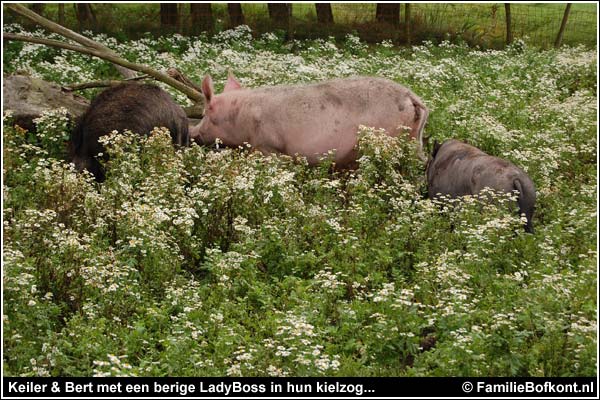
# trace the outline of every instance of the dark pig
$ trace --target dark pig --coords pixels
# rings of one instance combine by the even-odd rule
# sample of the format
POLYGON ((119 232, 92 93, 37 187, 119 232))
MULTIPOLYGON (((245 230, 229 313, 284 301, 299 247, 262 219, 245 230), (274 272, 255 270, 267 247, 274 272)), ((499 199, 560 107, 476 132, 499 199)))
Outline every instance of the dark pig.
POLYGON ((165 127, 169 129, 174 144, 181 146, 189 146, 189 122, 183 109, 172 98, 167 92, 157 86, 149 84, 124 83, 105 90, 92 101, 89 107, 79 120, 71 136, 70 150, 71 158, 78 170, 86 169, 94 175, 97 181, 102 182, 106 178, 103 169, 96 156, 104 151, 103 147, 97 139, 115 130, 122 132, 126 129, 139 134, 147 135, 156 127, 165 127))
POLYGON ((534 231, 532 221, 536 196, 534 183, 524 171, 508 161, 487 154, 475 147, 454 139, 444 141, 441 145, 436 142, 426 170, 429 198, 432 199, 440 195, 446 195, 452 198, 467 195, 474 195, 480 192, 483 188, 488 187, 497 191, 507 193, 518 191, 518 199, 519 213, 526 216, 527 220, 525 230, 530 233, 534 231))
POLYGON ((204 118, 197 126, 190 128, 190 137, 202 144, 211 145, 218 139, 225 145, 234 147, 248 143, 254 148, 266 154, 275 153, 306 157, 310 165, 317 164, 328 151, 335 150, 335 166, 342 168, 353 165, 357 156, 357 133, 359 125, 385 129, 388 135, 397 136, 404 129, 409 129, 410 136, 416 139, 420 158, 425 161, 422 151, 423 145, 423 131, 428 115, 428 110, 419 98, 407 88, 387 79, 368 77, 345 78, 307 85, 265 87, 254 89, 244 89, 230 73, 222 94, 215 95, 211 76, 206 76, 202 83, 202 90, 206 100, 204 118))

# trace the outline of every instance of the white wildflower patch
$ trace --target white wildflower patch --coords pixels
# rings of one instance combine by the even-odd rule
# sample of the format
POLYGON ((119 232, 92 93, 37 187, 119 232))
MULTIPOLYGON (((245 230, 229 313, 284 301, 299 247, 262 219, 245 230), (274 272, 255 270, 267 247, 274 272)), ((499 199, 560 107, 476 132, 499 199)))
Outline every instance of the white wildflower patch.
POLYGON ((368 297, 372 297, 372 301, 376 303, 386 301, 391 297, 395 290, 395 285, 392 281, 392 283, 385 283, 382 288, 373 294, 368 297))
POLYGON ((333 273, 329 268, 325 268, 316 274, 313 279, 316 286, 315 290, 319 291, 323 291, 329 293, 336 293, 338 288, 345 286, 344 278, 347 276, 341 272, 337 272, 333 273))
POLYGON ((131 372, 132 366, 126 361, 129 356, 125 355, 117 356, 113 354, 107 354, 106 357, 109 361, 99 360, 94 360, 93 363, 95 367, 93 377, 108 377, 112 376, 121 377, 135 376, 137 375, 131 372))

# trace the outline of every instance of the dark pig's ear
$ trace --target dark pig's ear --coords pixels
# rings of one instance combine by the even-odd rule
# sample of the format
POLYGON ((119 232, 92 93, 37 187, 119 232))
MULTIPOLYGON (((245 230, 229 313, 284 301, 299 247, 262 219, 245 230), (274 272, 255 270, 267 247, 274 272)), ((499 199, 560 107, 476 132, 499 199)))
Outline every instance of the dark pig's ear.
POLYGON ((210 103, 211 100, 213 96, 214 90, 212 79, 210 75, 206 75, 203 80, 202 83, 202 93, 205 98, 206 102, 206 104, 210 103))
POLYGON ((435 158, 435 157, 441 146, 441 145, 436 139, 434 142, 433 149, 431 155, 432 159, 435 158))

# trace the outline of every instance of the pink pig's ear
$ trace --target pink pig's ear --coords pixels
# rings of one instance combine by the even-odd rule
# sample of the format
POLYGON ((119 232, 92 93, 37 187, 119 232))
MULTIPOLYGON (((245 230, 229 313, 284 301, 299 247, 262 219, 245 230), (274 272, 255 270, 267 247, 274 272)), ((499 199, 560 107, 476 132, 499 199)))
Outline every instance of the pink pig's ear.
POLYGON ((223 93, 228 91, 241 89, 241 84, 237 81, 235 77, 231 71, 229 71, 227 81, 224 87, 223 93))
POLYGON ((206 75, 203 80, 202 83, 202 91, 205 98, 207 104, 210 103, 211 99, 213 96, 214 91, 212 79, 210 75, 206 75))

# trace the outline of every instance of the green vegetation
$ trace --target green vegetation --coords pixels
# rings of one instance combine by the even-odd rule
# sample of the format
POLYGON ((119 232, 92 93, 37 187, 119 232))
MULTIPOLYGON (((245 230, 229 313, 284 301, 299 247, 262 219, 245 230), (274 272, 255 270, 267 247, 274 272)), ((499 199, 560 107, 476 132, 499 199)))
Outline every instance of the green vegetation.
MULTIPOLYGON (((434 139, 459 138, 523 167, 536 183, 538 196, 534 235, 524 234, 518 217, 503 207, 467 198, 448 203, 426 200, 423 169, 414 155, 414 144, 402 138, 392 139, 369 128, 360 129, 360 169, 331 174, 328 163, 313 168, 285 157, 266 157, 244 148, 214 152, 196 145, 175 151, 166 132, 158 129, 148 138, 125 132, 107 135, 107 181, 100 185, 65 161, 65 139, 70 125, 61 110, 50 111, 38 121, 36 136, 12 125, 8 114, 4 116, 3 366, 5 375, 301 376, 565 376, 597 374, 597 291, 597 52, 580 47, 538 52, 520 40, 504 51, 478 51, 461 44, 422 45, 400 50, 385 42, 369 47, 355 36, 347 36, 342 44, 329 40, 283 42, 281 35, 265 34, 255 39, 245 26, 208 39, 167 36, 120 43, 104 35, 94 37, 129 58, 157 68, 175 66, 196 81, 207 72, 222 85, 230 67, 245 86, 309 82, 352 75, 378 75, 402 83, 417 93, 432 110, 426 130, 434 139)), ((79 55, 30 44, 8 42, 4 56, 4 71, 22 70, 64 84, 109 76, 115 72, 108 64, 79 55)))
MULTIPOLYGON (((420 3, 412 4, 411 19, 412 43, 420 43, 428 40, 439 43, 445 40, 458 38, 486 48, 504 48, 506 32, 504 3, 471 4, 463 3, 434 4, 420 3)), ((310 39, 333 36, 341 40, 347 33, 352 33, 369 42, 378 42, 391 37, 396 43, 406 43, 403 27, 398 28, 379 23, 375 19, 376 3, 331 4, 335 23, 331 26, 321 26, 316 21, 316 11, 313 3, 294 3, 292 10, 289 37, 300 39, 310 39)), ((160 9, 157 3, 94 4, 100 32, 123 38, 137 38, 149 31, 161 36, 166 28, 160 26, 160 9)), ((513 31, 515 38, 526 38, 530 44, 546 48, 553 46, 563 15, 565 3, 551 4, 547 3, 527 4, 511 4, 513 31)), ((597 5, 592 3, 573 3, 563 42, 567 45, 585 44, 590 47, 595 46, 597 33, 597 5)), ((258 34, 273 30, 266 3, 244 3, 242 7, 246 23, 258 34)), ((211 5, 216 32, 230 27, 226 3, 216 3, 211 5)), ((192 21, 188 4, 180 8, 181 26, 177 29, 184 34, 190 34, 192 21)), ((76 30, 78 26, 73 7, 68 4, 65 8, 66 26, 76 30)), ((44 14, 56 22, 58 18, 58 5, 47 3, 44 14)), ((5 17, 12 23, 13 14, 6 12, 5 17)), ((404 22, 404 8, 401 6, 401 21, 404 22)))

